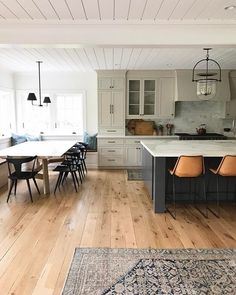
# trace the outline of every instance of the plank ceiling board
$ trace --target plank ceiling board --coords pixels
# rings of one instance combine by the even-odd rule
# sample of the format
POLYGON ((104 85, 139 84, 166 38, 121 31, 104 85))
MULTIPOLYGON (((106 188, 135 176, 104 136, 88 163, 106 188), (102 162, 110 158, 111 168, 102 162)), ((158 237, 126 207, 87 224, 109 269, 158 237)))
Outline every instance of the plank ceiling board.
POLYGON ((107 69, 113 69, 114 65, 114 48, 104 48, 105 60, 106 65, 107 69))
POLYGON ((70 13, 70 11, 64 0, 50 0, 50 1, 58 15, 60 19, 73 19, 70 13))
POLYGON ((98 0, 81 0, 84 6, 84 7, 88 20, 99 20, 100 18, 98 6, 98 0))
POLYGON ((9 19, 17 19, 17 16, 10 10, 0 1, 0 13, 4 18, 9 19))
POLYGON ((115 5, 115 1, 113 0, 108 0, 110 1, 104 0, 99 0, 98 3, 100 8, 101 18, 102 19, 113 19, 115 15, 115 10, 114 12, 115 5))
POLYGON ((97 59, 97 57, 94 52, 94 48, 85 48, 84 51, 87 56, 88 59, 93 69, 99 69, 99 65, 97 59))
POLYGON ((75 20, 81 19, 82 20, 86 19, 86 18, 82 4, 83 3, 79 0, 65 0, 65 1, 68 5, 72 15, 75 20))
POLYGON ((89 60, 88 59, 86 54, 85 53, 83 48, 79 49, 75 49, 75 51, 81 61, 81 62, 84 66, 86 70, 92 70, 92 68, 89 60))
POLYGON ((132 52, 132 48, 123 48, 123 52, 121 62, 121 64, 120 68, 122 69, 126 69, 130 59, 132 52))
MULTIPOLYGON (((235 9, 231 10, 225 10, 224 8, 228 6, 232 5, 232 0, 225 1, 219 0, 215 0, 210 3, 210 4, 207 8, 207 9, 209 12, 207 14, 207 11, 203 11, 199 17, 200 18, 206 18, 210 16, 211 18, 216 19, 236 19, 236 11, 235 9)), ((235 4, 236 4, 235 0, 234 3, 235 4)))
POLYGON ((121 63, 123 52, 123 48, 114 48, 114 66, 113 64, 114 69, 120 69, 121 65, 121 63))
POLYGON ((22 19, 32 19, 32 18, 21 6, 16 0, 1 0, 0 2, 4 4, 9 10, 13 12, 13 14, 17 16, 17 18, 22 19))
POLYGON ((141 48, 133 48, 132 53, 130 57, 130 59, 128 64, 128 68, 132 69, 136 69, 136 64, 143 49, 141 48))
POLYGON ((57 60, 55 59, 55 55, 52 55, 51 50, 49 50, 44 48, 42 49, 37 49, 37 51, 41 54, 42 58, 39 60, 42 60, 44 63, 44 67, 46 71, 47 65, 53 64, 57 70, 62 71, 63 69, 63 65, 61 64, 61 60, 57 60))
POLYGON ((210 0, 212 1, 208 1, 208 3, 204 10, 196 17, 199 19, 211 19, 214 15, 215 12, 219 6, 220 2, 222 2, 222 0, 210 0))
POLYGON ((98 60, 99 69, 103 69, 102 70, 106 69, 106 65, 105 60, 104 52, 103 48, 94 48, 94 53, 96 56, 97 62, 98 60))
POLYGON ((143 14, 143 19, 150 20, 154 20, 160 8, 161 7, 164 0, 148 0, 143 14))
POLYGON ((180 1, 179 1, 175 9, 170 17, 171 20, 179 20, 183 19, 184 15, 190 10, 195 1, 196 0, 182 0, 180 1))
POLYGON ((140 20, 142 18, 144 10, 146 6, 146 0, 131 0, 129 15, 129 19, 138 19, 140 20))
POLYGON ((115 18, 116 20, 123 19, 127 19, 129 11, 129 8, 130 0, 115 0, 115 18))
POLYGON ((189 11, 185 14, 184 19, 196 19, 206 8, 210 0, 209 1, 197 0, 196 0, 189 11))
POLYGON ((46 18, 47 19, 58 19, 58 17, 56 13, 50 4, 48 0, 33 0, 33 1, 43 14, 46 18))
POLYGON ((136 63, 136 67, 138 68, 142 68, 143 65, 152 51, 152 48, 143 48, 139 57, 139 58, 136 63))
POLYGON ((84 71, 85 69, 78 56, 75 52, 74 49, 65 49, 65 51, 68 57, 71 61, 72 62, 74 67, 79 71, 84 71))
POLYGON ((52 53, 55 58, 56 61, 60 60, 61 63, 65 71, 72 71, 76 69, 76 68, 73 63, 72 63, 70 58, 68 56, 64 49, 60 48, 56 49, 54 49, 52 53))
POLYGON ((156 19, 165 20, 169 19, 174 11, 176 7, 180 1, 181 0, 165 0, 162 5, 157 15, 156 14, 156 19))
POLYGON ((26 0, 18 0, 19 4, 27 11, 32 18, 33 19, 44 19, 43 15, 42 15, 37 7, 33 2, 34 1, 26 0))

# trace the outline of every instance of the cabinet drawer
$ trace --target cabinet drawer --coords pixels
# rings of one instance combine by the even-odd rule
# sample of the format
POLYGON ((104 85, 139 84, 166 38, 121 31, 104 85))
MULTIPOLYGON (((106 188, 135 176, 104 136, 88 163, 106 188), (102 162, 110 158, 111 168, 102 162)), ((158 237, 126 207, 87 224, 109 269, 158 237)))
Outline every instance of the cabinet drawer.
POLYGON ((99 134, 104 135, 123 135, 124 131, 124 129, 122 128, 114 128, 110 127, 112 128, 99 128, 99 134))
POLYGON ((115 157, 123 156, 123 148, 114 148, 110 147, 112 148, 99 148, 99 153, 103 156, 117 156, 115 157))
POLYGON ((99 166, 105 166, 109 167, 110 166, 123 166, 124 160, 123 162, 123 157, 107 156, 100 155, 99 160, 99 166))
POLYGON ((141 140, 142 139, 125 139, 125 144, 132 145, 140 145, 141 143, 140 144, 141 140))
POLYGON ((110 146, 123 145, 124 141, 122 138, 110 138, 108 139, 98 139, 98 146, 110 146))

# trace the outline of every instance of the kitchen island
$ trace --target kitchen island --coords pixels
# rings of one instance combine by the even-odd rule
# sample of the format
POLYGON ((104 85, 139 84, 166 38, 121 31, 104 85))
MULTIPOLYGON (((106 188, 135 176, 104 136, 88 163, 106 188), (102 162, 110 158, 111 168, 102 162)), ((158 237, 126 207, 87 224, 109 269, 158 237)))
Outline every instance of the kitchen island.
MULTIPOLYGON (((182 155, 203 155, 205 160, 206 172, 206 177, 208 193, 214 196, 215 192, 215 181, 209 172, 209 167, 217 167, 222 157, 226 155, 236 155, 236 141, 232 140, 211 140, 177 141, 176 140, 170 141, 166 140, 158 141, 152 140, 146 141, 141 141, 142 147, 142 165, 144 182, 149 194, 153 201, 153 208, 155 213, 161 213, 165 212, 166 197, 171 194, 171 187, 168 172, 168 168, 173 168, 177 158, 182 155)), ((190 186, 190 192, 184 183, 180 189, 182 193, 182 198, 186 197, 187 199, 192 193, 190 186)), ((235 187, 235 179, 231 179, 227 186, 228 189, 232 192, 235 187)), ((226 194, 229 199, 233 196, 226 194)), ((224 179, 222 183, 224 186, 224 179)))

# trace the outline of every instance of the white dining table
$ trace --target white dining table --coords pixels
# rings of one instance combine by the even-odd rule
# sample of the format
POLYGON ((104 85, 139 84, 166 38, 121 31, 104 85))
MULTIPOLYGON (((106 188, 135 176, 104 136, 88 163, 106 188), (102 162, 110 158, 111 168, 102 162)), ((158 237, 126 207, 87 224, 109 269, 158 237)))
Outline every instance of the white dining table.
POLYGON ((48 165, 51 162, 55 159, 63 156, 65 152, 71 148, 77 141, 66 141, 62 140, 58 141, 49 141, 32 141, 26 142, 13 146, 0 150, 0 158, 5 158, 8 156, 18 157, 29 156, 36 156, 42 160, 42 169, 43 173, 40 175, 43 181, 44 194, 49 194, 50 192, 48 165))

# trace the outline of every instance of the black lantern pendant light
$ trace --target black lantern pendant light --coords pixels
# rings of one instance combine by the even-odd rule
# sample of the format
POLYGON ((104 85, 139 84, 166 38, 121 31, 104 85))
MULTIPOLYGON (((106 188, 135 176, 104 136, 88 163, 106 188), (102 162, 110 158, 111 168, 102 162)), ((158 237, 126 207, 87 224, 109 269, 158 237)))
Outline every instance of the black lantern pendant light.
POLYGON ((214 60, 209 58, 209 51, 213 48, 205 48, 203 49, 207 52, 206 54, 206 58, 201 60, 197 62, 193 68, 192 75, 192 82, 197 82, 197 94, 200 99, 204 100, 208 100, 212 98, 216 95, 216 86, 217 82, 221 82, 221 68, 218 62, 214 60), (215 67, 212 69, 209 68, 209 63, 215 67), (204 64, 205 69, 204 72, 202 70, 204 64), (196 71, 198 67, 199 71, 196 72, 196 71))
POLYGON ((43 62, 41 61, 36 61, 36 62, 38 65, 38 70, 39 86, 39 104, 34 104, 34 101, 38 101, 37 100, 35 93, 29 93, 28 96, 27 100, 31 101, 32 105, 36 106, 40 106, 40 107, 44 106, 48 106, 48 103, 51 103, 51 101, 49 97, 44 97, 43 104, 42 103, 42 98, 41 94, 42 96, 41 87, 41 81, 40 64, 43 62))

